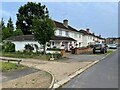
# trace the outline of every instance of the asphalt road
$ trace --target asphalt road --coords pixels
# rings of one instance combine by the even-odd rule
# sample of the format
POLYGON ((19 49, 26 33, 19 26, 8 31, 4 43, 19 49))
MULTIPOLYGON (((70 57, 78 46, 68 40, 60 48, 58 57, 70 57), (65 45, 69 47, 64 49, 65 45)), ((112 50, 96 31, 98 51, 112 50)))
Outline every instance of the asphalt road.
POLYGON ((118 88, 118 58, 120 58, 120 55, 119 56, 118 53, 119 51, 119 55, 120 53, 120 47, 119 49, 104 59, 102 60, 98 63, 87 70, 81 74, 77 76, 69 82, 61 87, 62 88, 118 88))

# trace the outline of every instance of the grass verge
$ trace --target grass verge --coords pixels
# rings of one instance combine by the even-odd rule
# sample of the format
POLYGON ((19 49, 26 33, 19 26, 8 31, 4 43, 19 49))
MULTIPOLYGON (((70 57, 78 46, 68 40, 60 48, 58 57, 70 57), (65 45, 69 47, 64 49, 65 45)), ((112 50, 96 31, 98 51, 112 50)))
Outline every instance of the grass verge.
POLYGON ((3 72, 7 72, 9 71, 20 70, 28 67, 21 65, 17 66, 16 63, 12 63, 4 62, 0 62, 0 70, 3 72))

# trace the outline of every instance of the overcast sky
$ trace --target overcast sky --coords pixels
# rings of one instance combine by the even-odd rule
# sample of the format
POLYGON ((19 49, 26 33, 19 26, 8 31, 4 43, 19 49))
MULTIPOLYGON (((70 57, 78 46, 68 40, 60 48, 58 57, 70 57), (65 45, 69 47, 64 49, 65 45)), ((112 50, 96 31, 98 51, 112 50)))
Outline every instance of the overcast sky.
MULTIPOLYGON (((78 30, 82 29, 83 28, 90 28, 90 31, 95 33, 97 35, 102 35, 104 37, 114 37, 118 36, 118 3, 116 2, 82 2, 48 2, 40 2, 48 8, 49 12, 51 18, 60 22, 63 22, 63 19, 68 19, 69 24, 78 30)), ((9 17, 11 17, 15 25, 16 19, 16 14, 20 6, 25 4, 27 2, 2 2, 0 5, 2 4, 2 7, 0 7, 0 15, 3 14, 0 17, 3 17, 6 24, 7 20, 8 22, 9 17)))

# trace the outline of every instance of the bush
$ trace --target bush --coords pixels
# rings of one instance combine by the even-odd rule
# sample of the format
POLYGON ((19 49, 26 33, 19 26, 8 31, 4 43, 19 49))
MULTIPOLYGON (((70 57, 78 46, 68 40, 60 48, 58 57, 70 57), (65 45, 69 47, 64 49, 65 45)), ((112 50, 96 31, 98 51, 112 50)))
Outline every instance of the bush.
POLYGON ((50 54, 52 53, 47 53, 47 55, 50 59, 53 55, 53 58, 58 59, 62 57, 60 53, 54 53, 50 54))
POLYGON ((32 45, 28 44, 26 44, 24 48, 25 48, 25 51, 30 52, 31 52, 35 49, 34 48, 32 45))
POLYGON ((10 42, 4 42, 2 47, 2 51, 7 52, 15 52, 15 44, 10 42))

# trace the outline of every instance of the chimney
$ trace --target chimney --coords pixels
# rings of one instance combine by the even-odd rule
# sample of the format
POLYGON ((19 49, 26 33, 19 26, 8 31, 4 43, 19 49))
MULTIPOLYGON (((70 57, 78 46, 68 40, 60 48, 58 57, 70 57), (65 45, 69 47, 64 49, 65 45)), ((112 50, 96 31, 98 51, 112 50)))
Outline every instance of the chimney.
POLYGON ((91 33, 94 35, 95 35, 95 33, 91 33))
POLYGON ((90 29, 88 28, 86 29, 87 33, 90 33, 90 29))
POLYGON ((64 20, 63 21, 63 25, 66 27, 68 27, 68 20, 66 19, 64 20))
POLYGON ((98 36, 101 37, 101 35, 98 36))

